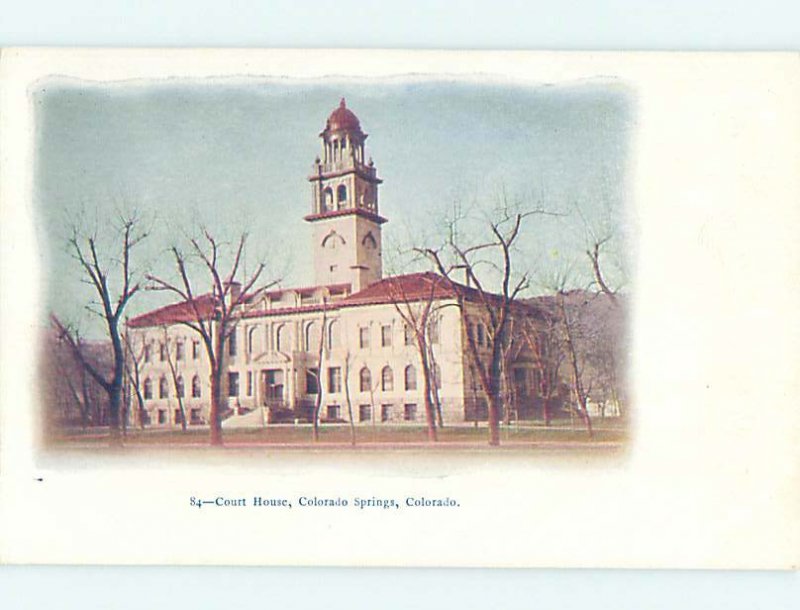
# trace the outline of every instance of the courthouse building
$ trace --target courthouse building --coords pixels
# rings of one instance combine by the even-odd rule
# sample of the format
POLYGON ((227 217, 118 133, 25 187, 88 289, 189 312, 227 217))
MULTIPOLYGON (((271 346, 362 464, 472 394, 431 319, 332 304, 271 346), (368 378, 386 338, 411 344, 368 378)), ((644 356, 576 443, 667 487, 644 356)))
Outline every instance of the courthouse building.
MULTIPOLYGON (((462 310, 457 305, 456 290, 467 296, 475 291, 465 286, 453 286, 432 272, 383 277, 381 231, 387 219, 380 215, 378 192, 382 182, 372 161, 365 153, 366 136, 357 117, 343 101, 331 114, 320 136, 322 149, 310 175, 311 211, 303 219, 312 225, 314 284, 306 287, 259 291, 245 296, 224 362, 223 385, 229 408, 225 425, 267 425, 274 422, 309 421, 320 389, 322 388, 321 421, 347 422, 351 410, 355 423, 375 425, 425 421, 423 370, 412 328, 406 322, 408 311, 418 312, 429 304, 431 313, 427 332, 432 378, 444 422, 453 424, 486 418, 486 404, 466 347, 466 332, 473 333, 479 349, 488 351, 489 341, 476 302, 462 310)), ((180 322, 193 319, 188 303, 176 303, 130 319, 127 329, 139 361, 133 363, 144 411, 138 412, 136 397, 132 397, 132 415, 155 427, 180 425, 179 396, 190 424, 207 423, 210 399, 210 366, 199 335, 180 322)), ((539 372, 530 354, 520 347, 514 357, 512 378, 518 399, 535 398, 539 372)), ((215 307, 211 295, 198 297, 198 306, 211 318, 215 307)))

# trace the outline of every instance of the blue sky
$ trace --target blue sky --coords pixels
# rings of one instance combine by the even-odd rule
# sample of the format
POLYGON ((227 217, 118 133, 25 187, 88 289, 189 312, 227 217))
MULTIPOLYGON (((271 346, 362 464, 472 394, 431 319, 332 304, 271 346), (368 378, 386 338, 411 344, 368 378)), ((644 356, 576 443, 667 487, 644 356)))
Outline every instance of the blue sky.
MULTIPOLYGON (((268 264, 267 280, 278 276, 286 286, 311 284, 310 230, 301 218, 310 211, 310 188, 306 178, 319 148, 318 134, 343 95, 369 135, 367 149, 384 181, 380 193, 380 211, 390 222, 383 227, 387 265, 397 272, 420 268, 397 252, 406 245, 437 242, 441 237, 438 223, 456 204, 480 216, 503 191, 526 207, 541 205, 564 216, 527 219, 517 263, 540 280, 568 267, 575 285, 585 284, 589 277, 585 259, 586 223, 598 231, 613 230, 617 237, 609 255, 608 273, 615 282, 623 283, 630 246, 626 181, 635 116, 633 94, 624 84, 597 80, 554 86, 418 79, 370 80, 232 80, 90 83, 53 78, 40 82, 32 92, 37 111, 35 194, 48 288, 48 306, 67 319, 86 322, 83 307, 90 295, 65 247, 70 222, 77 218, 104 236, 117 210, 135 207, 145 215, 153 232, 139 253, 138 269, 175 277, 165 250, 203 224, 230 238, 245 230, 249 232, 248 265, 264 258, 268 264)), ((130 304, 130 316, 162 303, 166 296, 148 292, 130 304)), ((535 283, 532 294, 543 290, 535 283)))

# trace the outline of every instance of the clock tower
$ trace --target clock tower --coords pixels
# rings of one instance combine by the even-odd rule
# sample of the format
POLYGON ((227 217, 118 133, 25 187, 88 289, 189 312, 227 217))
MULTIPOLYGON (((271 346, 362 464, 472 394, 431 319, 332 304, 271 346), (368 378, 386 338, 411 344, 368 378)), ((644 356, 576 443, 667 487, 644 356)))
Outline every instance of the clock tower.
POLYGON ((361 129, 359 120, 342 99, 338 107, 331 113, 321 134, 322 155, 316 158, 309 180, 312 187, 312 212, 304 219, 312 224, 315 284, 320 285, 348 283, 355 293, 382 278, 381 243, 381 225, 387 220, 378 214, 378 187, 381 183, 371 158, 366 162, 364 145, 367 135, 361 129))

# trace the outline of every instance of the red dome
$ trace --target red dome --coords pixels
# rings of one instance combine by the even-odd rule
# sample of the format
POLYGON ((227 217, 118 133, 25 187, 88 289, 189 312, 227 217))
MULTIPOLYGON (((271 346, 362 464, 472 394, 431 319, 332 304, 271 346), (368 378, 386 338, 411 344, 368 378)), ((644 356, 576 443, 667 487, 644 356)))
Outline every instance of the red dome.
POLYGON ((361 131, 360 122, 354 113, 346 107, 345 99, 342 98, 339 105, 331 114, 327 121, 326 126, 326 131, 337 131, 341 130, 356 131, 361 131))

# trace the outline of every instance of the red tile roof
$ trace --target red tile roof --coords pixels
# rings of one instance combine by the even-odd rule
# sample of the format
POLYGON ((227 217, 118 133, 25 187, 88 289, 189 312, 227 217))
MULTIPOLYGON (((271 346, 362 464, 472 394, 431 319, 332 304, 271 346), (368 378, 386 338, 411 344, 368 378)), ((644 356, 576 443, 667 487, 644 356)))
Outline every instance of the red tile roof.
POLYGON ((389 277, 372 284, 365 289, 351 295, 342 301, 342 306, 382 304, 397 302, 409 302, 426 300, 430 298, 452 298, 456 296, 456 289, 471 290, 466 287, 455 283, 455 289, 446 279, 439 275, 431 272, 423 272, 389 277))
MULTIPOLYGON (((128 326, 133 328, 152 327, 196 320, 195 308, 187 301, 168 305, 135 317, 128 321, 128 326)), ((205 294, 195 298, 197 309, 203 319, 210 319, 214 311, 214 300, 211 294, 205 294)))
MULTIPOLYGON (((451 299, 460 294, 473 301, 481 299, 477 289, 449 281, 441 276, 431 272, 422 272, 389 277, 374 283, 366 288, 343 299, 326 304, 324 308, 329 311, 352 307, 383 304, 424 301, 428 299, 451 299)), ((191 321, 195 319, 194 309, 187 303, 174 303, 133 318, 127 323, 132 328, 150 327, 191 321)), ((318 302, 304 305, 281 307, 270 309, 250 309, 242 312, 242 318, 251 318, 322 311, 323 305, 318 302)), ((335 284, 325 286, 281 289, 267 292, 270 297, 276 297, 291 291, 307 294, 319 288, 327 288, 331 293, 338 294, 348 291, 350 284, 335 284)), ((207 294, 197 297, 198 308, 202 316, 208 320, 214 311, 212 295, 207 294)), ((532 304, 516 301, 514 306, 531 310, 535 309, 532 304)), ((253 302, 255 294, 245 298, 245 302, 253 302)), ((488 299, 499 299, 499 295, 487 294, 488 299)))

